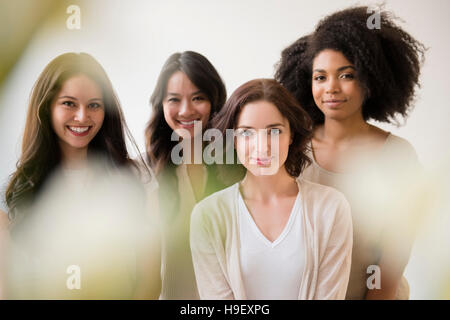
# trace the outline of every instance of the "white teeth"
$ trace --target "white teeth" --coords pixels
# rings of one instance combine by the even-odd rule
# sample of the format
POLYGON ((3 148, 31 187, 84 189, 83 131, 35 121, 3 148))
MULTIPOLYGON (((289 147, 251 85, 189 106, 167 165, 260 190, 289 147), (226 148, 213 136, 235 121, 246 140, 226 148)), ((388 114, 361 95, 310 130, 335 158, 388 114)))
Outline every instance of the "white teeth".
POLYGON ((194 124, 195 120, 191 121, 180 121, 181 124, 186 125, 190 125, 194 124))
POLYGON ((89 127, 75 127, 69 126, 69 128, 70 130, 78 133, 82 133, 87 131, 88 129, 89 131, 89 127))

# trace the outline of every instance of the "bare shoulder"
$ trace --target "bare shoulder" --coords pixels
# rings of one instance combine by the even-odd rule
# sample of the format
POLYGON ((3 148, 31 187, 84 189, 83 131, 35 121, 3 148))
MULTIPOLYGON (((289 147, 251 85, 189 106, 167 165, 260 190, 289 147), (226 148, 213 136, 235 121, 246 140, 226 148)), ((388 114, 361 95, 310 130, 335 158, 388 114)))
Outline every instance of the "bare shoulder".
POLYGON ((371 125, 370 124, 370 129, 368 138, 375 144, 383 144, 387 141, 386 140, 390 134, 390 132, 384 130, 378 127, 371 125))
POLYGON ((371 125, 371 130, 372 134, 371 135, 372 139, 382 145, 385 151, 389 151, 390 153, 399 154, 404 154, 410 156, 416 157, 417 156, 414 148, 411 143, 407 140, 399 136, 393 134, 371 125))

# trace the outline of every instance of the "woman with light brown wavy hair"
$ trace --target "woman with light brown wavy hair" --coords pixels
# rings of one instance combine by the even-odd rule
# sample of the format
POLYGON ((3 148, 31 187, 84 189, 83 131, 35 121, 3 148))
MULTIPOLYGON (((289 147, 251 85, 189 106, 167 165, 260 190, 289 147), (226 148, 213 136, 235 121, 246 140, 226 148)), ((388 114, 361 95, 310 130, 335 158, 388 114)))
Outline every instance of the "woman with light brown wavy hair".
MULTIPOLYGON (((92 216, 86 218, 94 220, 105 214, 104 218, 107 223, 117 222, 113 212, 108 216, 108 209, 100 213, 89 211, 96 205, 107 208, 109 203, 117 203, 117 198, 102 199, 106 191, 121 190, 121 186, 112 184, 107 188, 97 189, 105 181, 120 182, 138 192, 142 189, 135 175, 150 177, 152 173, 148 169, 130 159, 126 146, 126 136, 134 144, 125 122, 119 101, 104 69, 93 57, 85 53, 66 53, 55 58, 46 66, 35 83, 30 98, 22 144, 22 152, 15 171, 11 177, 5 195, 10 223, 5 222, 5 216, 2 212, 2 225, 8 225, 9 235, 2 229, 2 238, 11 240, 11 262, 21 248, 31 261, 37 261, 46 255, 44 237, 51 236, 49 243, 64 243, 71 235, 81 243, 75 248, 87 255, 92 243, 81 246, 85 227, 77 232, 75 227, 71 229, 69 221, 73 218, 65 216, 58 208, 64 204, 68 205, 63 211, 73 211, 78 206, 77 201, 85 205, 79 205, 79 221, 84 218, 82 212, 90 212, 92 216), (55 227, 68 232, 60 235, 57 230, 47 227, 59 219, 68 219, 55 227), (46 221, 42 206, 56 214, 46 221), (89 193, 99 196, 90 200, 89 193), (23 242, 25 238, 34 239, 28 243, 23 242), (55 190, 55 184, 60 190, 55 190)), ((115 292, 116 297, 157 297, 159 277, 159 243, 157 237, 151 237, 155 244, 144 256, 136 246, 136 261, 130 263, 137 265, 130 272, 137 278, 124 284, 129 290, 125 292, 115 292)), ((42 297, 61 298, 68 296, 48 296, 38 288, 18 289, 18 285, 11 280, 8 286, 0 284, 1 291, 5 291, 5 287, 13 288, 2 295, 14 298, 42 297)), ((7 270, 5 266, 1 270, 3 279, 6 271, 11 275, 10 279, 16 279, 20 263, 16 263, 7 270)), ((135 212, 129 212, 130 220, 143 214, 140 203, 136 203, 135 212)), ((85 288, 84 294, 95 291, 92 286, 85 288)), ((122 193, 123 198, 118 202, 130 203, 122 193)), ((38 272, 48 272, 37 266, 38 272)), ((103 252, 98 252, 98 257, 102 256, 103 252)), ((110 270, 102 269, 106 274, 110 270)))

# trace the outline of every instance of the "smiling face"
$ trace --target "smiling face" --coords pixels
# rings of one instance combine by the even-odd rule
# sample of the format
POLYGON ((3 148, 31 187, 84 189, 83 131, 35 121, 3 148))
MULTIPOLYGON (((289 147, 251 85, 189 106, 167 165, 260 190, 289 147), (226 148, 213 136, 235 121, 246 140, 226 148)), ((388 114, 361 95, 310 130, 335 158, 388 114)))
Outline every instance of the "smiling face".
POLYGON ((313 62, 312 89, 313 98, 317 106, 323 113, 326 119, 343 120, 348 119, 353 117, 362 119, 362 106, 364 98, 364 92, 357 78, 356 71, 354 65, 348 61, 342 53, 331 49, 327 49, 320 52, 315 58, 313 62))
POLYGON ((199 121, 201 121, 202 129, 204 129, 209 119, 211 110, 211 104, 206 95, 193 84, 186 74, 180 71, 176 71, 168 80, 166 94, 163 101, 163 107, 164 117, 168 125, 180 136, 185 139, 194 138, 194 124, 199 121))
POLYGON ((105 114, 102 92, 100 88, 95 82, 85 75, 76 75, 65 81, 53 100, 50 108, 51 116, 51 125, 58 138, 59 143, 63 156, 68 155, 74 152, 86 152, 90 142, 95 136, 102 126, 105 114))
POLYGON ((280 112, 276 106, 272 103, 267 101, 255 101, 245 105, 239 115, 236 126, 236 137, 235 144, 238 158, 247 170, 256 176, 276 174, 284 164, 287 158, 291 141, 291 134, 289 122, 280 112))

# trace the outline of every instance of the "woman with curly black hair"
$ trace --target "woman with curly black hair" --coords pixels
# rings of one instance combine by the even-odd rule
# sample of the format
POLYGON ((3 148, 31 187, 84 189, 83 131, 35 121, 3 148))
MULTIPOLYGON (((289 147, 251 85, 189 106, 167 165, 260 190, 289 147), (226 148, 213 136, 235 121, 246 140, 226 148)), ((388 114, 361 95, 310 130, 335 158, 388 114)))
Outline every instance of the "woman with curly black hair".
POLYGON ((409 298, 408 285, 402 275, 409 258, 412 241, 411 232, 400 233, 398 228, 412 218, 411 211, 406 210, 399 194, 394 196, 392 191, 398 191, 400 183, 411 177, 410 173, 419 171, 417 156, 412 146, 405 140, 368 123, 369 119, 392 124, 398 116, 406 118, 412 106, 415 89, 419 84, 420 68, 425 49, 423 45, 394 23, 392 15, 387 12, 378 12, 380 25, 370 29, 368 21, 372 12, 366 7, 355 7, 331 14, 319 22, 314 32, 299 39, 283 51, 275 76, 287 89, 291 91, 313 119, 314 131, 311 146, 311 156, 313 163, 303 173, 304 178, 336 188, 344 193, 351 204, 354 228, 354 242, 350 280, 346 299, 380 299, 409 298))

